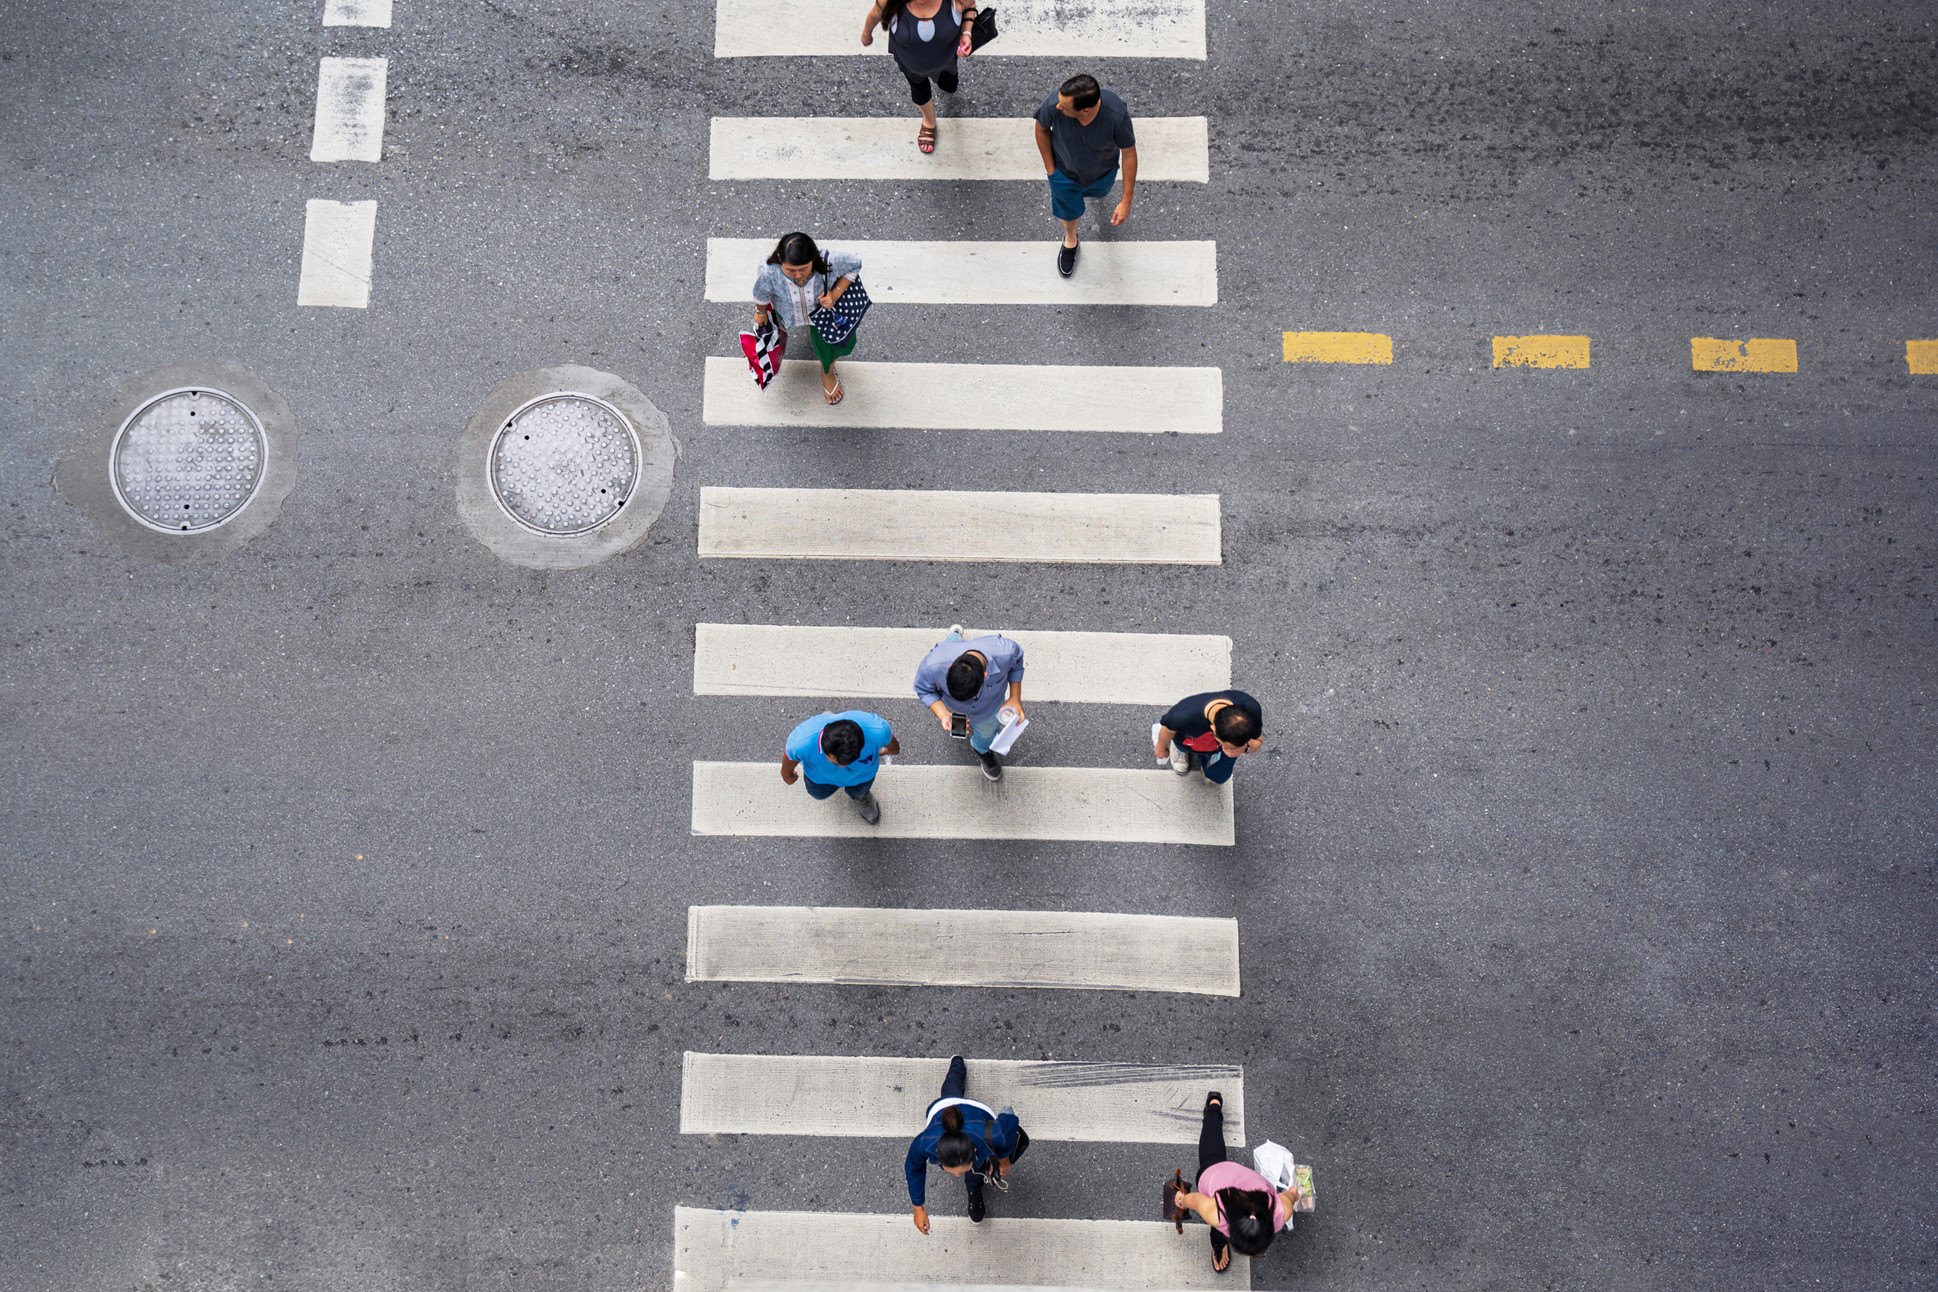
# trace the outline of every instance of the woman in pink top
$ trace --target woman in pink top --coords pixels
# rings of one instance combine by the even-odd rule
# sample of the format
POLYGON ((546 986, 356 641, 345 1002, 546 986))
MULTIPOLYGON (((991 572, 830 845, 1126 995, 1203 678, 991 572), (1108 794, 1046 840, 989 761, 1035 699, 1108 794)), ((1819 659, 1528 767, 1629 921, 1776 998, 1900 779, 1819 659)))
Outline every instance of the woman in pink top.
POLYGON ((1222 1096, 1216 1090, 1207 1094, 1199 1145, 1199 1172, 1194 1192, 1180 1194, 1175 1201, 1181 1210, 1193 1212, 1210 1227, 1214 1270, 1222 1273, 1230 1268, 1230 1247, 1251 1258, 1266 1252, 1275 1233, 1285 1227, 1301 1195, 1296 1185, 1286 1191, 1276 1191, 1268 1180, 1246 1165, 1228 1160, 1223 1135, 1222 1096))

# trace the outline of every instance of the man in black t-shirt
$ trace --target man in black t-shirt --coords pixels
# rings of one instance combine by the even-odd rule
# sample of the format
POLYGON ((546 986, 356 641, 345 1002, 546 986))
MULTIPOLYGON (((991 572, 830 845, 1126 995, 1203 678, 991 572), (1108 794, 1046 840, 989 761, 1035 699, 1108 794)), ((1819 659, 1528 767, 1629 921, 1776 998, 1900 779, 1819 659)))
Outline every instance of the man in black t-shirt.
POLYGON ((1227 690, 1190 696, 1173 706, 1154 728, 1154 754, 1159 763, 1168 762, 1178 775, 1188 775, 1195 765, 1213 785, 1229 782, 1238 758, 1258 751, 1262 746, 1262 710, 1257 700, 1243 691, 1227 690))
POLYGON ((1110 217, 1112 225, 1121 225, 1130 215, 1138 168, 1136 141, 1130 114, 1122 98, 1087 75, 1076 75, 1064 83, 1056 94, 1046 98, 1035 114, 1035 136, 1050 185, 1053 215, 1063 224, 1064 236, 1058 262, 1059 271, 1066 279, 1074 274, 1079 244, 1077 227, 1089 198, 1104 198, 1112 191, 1121 161, 1124 183, 1123 196, 1110 217))

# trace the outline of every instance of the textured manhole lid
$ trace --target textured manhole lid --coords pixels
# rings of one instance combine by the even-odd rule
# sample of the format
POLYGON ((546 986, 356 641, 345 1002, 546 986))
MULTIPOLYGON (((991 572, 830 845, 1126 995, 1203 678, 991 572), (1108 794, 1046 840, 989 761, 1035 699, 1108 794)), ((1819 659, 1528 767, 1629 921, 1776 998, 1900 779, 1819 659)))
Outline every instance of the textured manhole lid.
POLYGON ((496 435, 490 457, 490 481, 500 504, 518 523, 541 534, 565 536, 587 533, 617 516, 632 492, 638 477, 641 452, 635 432, 623 416, 602 401, 578 394, 553 394, 528 402, 514 413, 496 435))
POLYGON ((178 389, 165 392, 143 405, 121 427, 112 446, 112 477, 116 496, 128 511, 147 526, 172 532, 193 532, 211 529, 234 517, 251 500, 261 482, 266 453, 265 431, 253 413, 233 397, 212 389, 178 389))

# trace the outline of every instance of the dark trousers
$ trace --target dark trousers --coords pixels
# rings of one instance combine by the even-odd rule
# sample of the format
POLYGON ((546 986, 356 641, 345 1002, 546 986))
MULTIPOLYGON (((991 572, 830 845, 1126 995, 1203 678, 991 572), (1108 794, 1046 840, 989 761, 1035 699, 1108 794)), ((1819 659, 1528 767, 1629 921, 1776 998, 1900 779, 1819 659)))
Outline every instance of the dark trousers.
POLYGON ((803 776, 804 785, 811 797, 817 800, 824 800, 832 797, 838 788, 842 789, 850 798, 858 801, 866 798, 872 790, 873 779, 857 786, 837 787, 816 782, 803 776))
MULTIPOLYGON (((927 105, 933 98, 930 76, 915 75, 904 70, 904 75, 910 86, 912 100, 917 107, 927 105)), ((959 84, 957 68, 953 66, 935 75, 934 82, 946 93, 953 95, 958 91, 959 84)))
MULTIPOLYGON (((952 1060, 941 1089, 940 1098, 945 1099, 966 1097, 966 1064, 959 1055, 952 1060)), ((967 1191, 972 1197, 980 1195, 986 1176, 993 1176, 995 1172, 995 1160, 985 1160, 974 1163, 971 1169, 963 1178, 967 1191)), ((1012 1166, 1022 1157, 1028 1145, 1028 1136, 1019 1130, 1018 1142, 1010 1156, 1012 1166)))
POLYGON ((1222 749, 1216 749, 1208 753, 1191 751, 1195 766, 1200 770, 1207 781, 1213 784, 1223 784, 1228 782, 1234 774, 1237 760, 1223 753, 1222 749))
MULTIPOLYGON (((1208 1167, 1228 1160, 1228 1153, 1224 1142, 1222 1105, 1208 1105, 1204 1111, 1199 1144, 1199 1169, 1200 1176, 1208 1167)), ((1215 1256, 1223 1255, 1227 1246, 1226 1236, 1214 1228, 1210 1232, 1211 1247, 1215 1256)))

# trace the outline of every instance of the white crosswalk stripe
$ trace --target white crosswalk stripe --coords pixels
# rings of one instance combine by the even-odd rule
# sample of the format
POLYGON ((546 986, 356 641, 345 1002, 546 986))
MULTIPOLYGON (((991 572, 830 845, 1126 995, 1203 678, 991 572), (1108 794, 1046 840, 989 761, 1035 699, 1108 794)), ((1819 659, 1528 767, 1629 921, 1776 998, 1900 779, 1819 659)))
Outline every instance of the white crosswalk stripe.
POLYGON ((325 58, 320 61, 311 161, 324 162, 357 161, 380 162, 385 121, 387 58, 325 58))
POLYGON ((884 818, 873 827, 862 821, 844 794, 820 802, 780 780, 777 763, 695 762, 691 825, 694 834, 775 837, 1055 840, 1229 846, 1235 842, 1231 787, 1209 785, 1197 777, 1180 778, 1167 769, 1149 769, 1149 750, 1140 743, 1125 752, 1145 758, 1146 769, 1111 767, 1008 767, 1000 784, 988 782, 977 765, 948 766, 896 764, 881 771, 875 790, 884 818))
POLYGON ((944 430, 1049 431, 1155 434, 1214 434, 1223 431, 1222 373, 1218 368, 850 362, 840 363, 845 397, 837 406, 825 403, 817 364, 811 360, 789 361, 766 391, 755 386, 743 359, 711 356, 706 364, 703 417, 709 425, 944 430))
POLYGON ((723 1292, 749 1279, 771 1279, 776 1271, 786 1271, 790 1281, 824 1281, 851 1289, 858 1284, 955 1283, 966 1277, 988 1284, 1113 1289, 1248 1289, 1250 1261, 1236 1256, 1228 1274, 1214 1274, 1202 1232, 1180 1236, 1156 1220, 1134 1221, 1020 1219, 997 1215, 978 1227, 962 1217, 934 1216, 928 1237, 915 1230, 908 1214, 864 1215, 823 1212, 744 1212, 680 1207, 676 1211, 676 1292, 723 1292))
MULTIPOLYGON (((946 628, 891 628, 700 624, 695 633, 694 688, 695 694, 911 699, 915 664, 946 635, 946 628)), ((1022 645, 1027 655, 1028 700, 1167 707, 1186 695, 1227 688, 1231 680, 1231 639, 1212 635, 1038 631, 965 629, 965 637, 998 631, 1022 645)))
MULTIPOLYGON (((1206 59, 1205 0, 1002 0, 999 10, 1001 36, 974 55, 973 60, 990 57, 1206 59)), ((717 58, 886 54, 888 37, 879 31, 871 48, 859 45, 862 6, 851 0, 717 0, 715 54, 717 58)))
POLYGON ((697 906, 689 908, 687 980, 899 986, 936 986, 1155 991, 1234 997, 1240 994, 1238 930, 1236 920, 1120 913, 805 907, 697 906))
MULTIPOLYGON (((1083 246, 1077 275, 1065 280, 1055 271, 1058 240, 1053 236, 1030 241, 883 241, 843 238, 826 231, 818 239, 821 245, 857 255, 863 260, 862 278, 873 301, 884 304, 904 303, 1211 307, 1218 299, 1216 244, 1210 241, 1125 242, 1088 241, 1083 246)), ((774 239, 711 238, 708 243, 706 299, 718 302, 748 301, 757 270, 773 252, 774 239)))
POLYGON ((954 562, 1140 563, 1214 565, 1222 562, 1218 495, 1055 494, 914 490, 701 488, 698 554, 704 558, 915 560, 954 562))
MULTIPOLYGON (((922 1126, 928 1104, 936 1097, 949 1066, 946 1058, 715 1054, 687 1052, 683 1062, 681 1128, 685 1134, 763 1134, 906 1139, 922 1126)), ((1227 1140, 1244 1144, 1242 1068, 1232 1066, 1049 1062, 969 1059, 967 1087, 972 1097, 992 1107, 1013 1106, 1023 1115, 1031 1140, 1196 1144, 1207 1090, 1217 1089, 1223 1095, 1227 1140)))
MULTIPOLYGON (((913 116, 884 118, 714 117, 710 133, 710 178, 716 181, 786 179, 1033 181, 1044 185, 1045 176, 1031 118, 943 118, 937 152, 924 156, 915 146, 913 116)), ((1208 125, 1204 117, 1163 118, 1139 117, 1134 120, 1138 143, 1139 182, 1209 182, 1208 125)), ((1047 215, 1047 185, 1043 203, 1047 215)))

